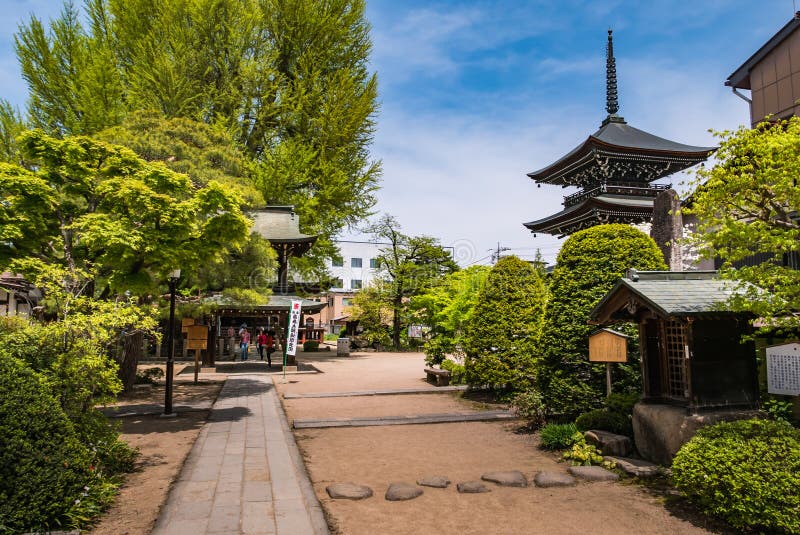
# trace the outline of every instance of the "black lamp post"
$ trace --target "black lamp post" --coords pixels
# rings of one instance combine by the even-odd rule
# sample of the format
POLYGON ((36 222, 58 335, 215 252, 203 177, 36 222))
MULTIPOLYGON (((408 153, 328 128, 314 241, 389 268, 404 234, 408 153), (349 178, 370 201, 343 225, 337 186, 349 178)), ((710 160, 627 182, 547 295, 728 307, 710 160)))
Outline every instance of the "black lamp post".
POLYGON ((165 398, 164 412, 163 416, 168 417, 174 416, 172 401, 173 372, 174 364, 174 329, 175 297, 176 287, 180 277, 181 269, 176 269, 170 273, 169 285, 170 293, 170 313, 168 327, 168 348, 166 366, 166 375, 165 398))

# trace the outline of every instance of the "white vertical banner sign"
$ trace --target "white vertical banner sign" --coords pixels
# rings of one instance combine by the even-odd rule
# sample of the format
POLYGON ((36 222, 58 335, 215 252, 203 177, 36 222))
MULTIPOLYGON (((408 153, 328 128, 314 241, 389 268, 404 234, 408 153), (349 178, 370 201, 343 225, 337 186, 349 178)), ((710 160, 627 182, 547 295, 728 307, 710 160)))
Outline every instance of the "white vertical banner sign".
POLYGON ((301 314, 301 305, 302 301, 298 300, 292 300, 291 304, 289 320, 286 355, 296 355, 296 348, 298 340, 298 332, 301 314))

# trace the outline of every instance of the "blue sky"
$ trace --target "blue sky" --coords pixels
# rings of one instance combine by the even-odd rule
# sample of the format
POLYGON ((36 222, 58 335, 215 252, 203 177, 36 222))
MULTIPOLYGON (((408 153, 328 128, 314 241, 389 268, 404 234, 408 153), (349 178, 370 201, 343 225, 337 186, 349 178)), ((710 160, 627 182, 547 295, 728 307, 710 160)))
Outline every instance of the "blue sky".
MULTIPOLYGON (((461 264, 481 263, 498 241, 521 256, 532 255, 537 247, 552 261, 563 240, 540 235, 535 238, 521 224, 556 212, 567 190, 550 186, 538 187, 524 175, 557 159, 594 132, 604 117, 605 49, 607 28, 614 29, 621 113, 631 125, 679 142, 701 145, 715 144, 709 130, 731 129, 748 122, 748 106, 722 85, 727 77, 792 17, 792 0, 732 0, 482 1, 367 0, 374 46, 372 64, 379 77, 381 107, 373 155, 383 161, 384 177, 377 210, 395 215, 408 233, 433 235, 454 248, 461 264)), ((0 95, 24 109, 25 89, 13 51, 13 35, 19 23, 33 13, 45 20, 59 13, 59 0, 2 0, 4 16, 0 22, 0 95)))

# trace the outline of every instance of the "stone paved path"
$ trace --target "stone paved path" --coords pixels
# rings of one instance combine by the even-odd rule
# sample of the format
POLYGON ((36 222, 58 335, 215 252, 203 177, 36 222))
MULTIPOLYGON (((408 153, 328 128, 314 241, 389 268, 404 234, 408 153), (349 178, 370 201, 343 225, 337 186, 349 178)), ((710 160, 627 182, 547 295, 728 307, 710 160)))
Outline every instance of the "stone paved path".
POLYGON ((329 533, 321 508, 308 479, 295 443, 278 400, 271 378, 264 375, 243 375, 228 378, 213 408, 208 421, 198 437, 153 531, 153 535, 253 534, 300 535, 320 535, 329 533))

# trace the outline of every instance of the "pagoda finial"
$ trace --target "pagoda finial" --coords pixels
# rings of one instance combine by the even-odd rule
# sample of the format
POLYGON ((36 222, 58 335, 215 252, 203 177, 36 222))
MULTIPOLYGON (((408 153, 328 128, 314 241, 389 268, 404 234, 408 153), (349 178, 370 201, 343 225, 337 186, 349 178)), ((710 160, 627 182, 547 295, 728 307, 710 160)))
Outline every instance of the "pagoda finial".
POLYGON ((608 31, 607 55, 606 76, 606 109, 608 116, 604 122, 625 122, 622 117, 616 116, 619 109, 616 70, 616 64, 613 49, 613 42, 612 31, 610 28, 608 31))

